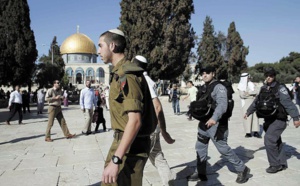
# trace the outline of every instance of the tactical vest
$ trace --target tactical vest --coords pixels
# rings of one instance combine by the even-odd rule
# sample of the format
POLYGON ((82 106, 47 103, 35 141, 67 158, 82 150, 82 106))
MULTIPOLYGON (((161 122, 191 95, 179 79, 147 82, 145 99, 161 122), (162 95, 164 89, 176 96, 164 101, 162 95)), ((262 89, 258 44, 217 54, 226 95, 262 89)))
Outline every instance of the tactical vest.
POLYGON ((192 102, 190 106, 190 110, 191 114, 195 119, 203 121, 208 120, 212 116, 214 111, 216 107, 216 102, 212 99, 211 94, 217 84, 222 84, 227 90, 228 106, 226 112, 223 114, 221 119, 227 119, 231 117, 234 106, 234 100, 233 102, 232 97, 233 91, 231 85, 229 82, 226 84, 223 82, 217 81, 215 81, 208 85, 205 84, 199 87, 198 88, 197 98, 196 101, 192 102))
MULTIPOLYGON (((256 103, 256 113, 258 118, 271 119, 287 120, 287 113, 282 105, 281 105, 278 91, 281 84, 277 82, 275 86, 273 87, 269 87, 269 88, 266 86, 262 87, 258 95, 258 97, 256 103)), ((290 91, 287 89, 286 87, 287 91, 290 91)))

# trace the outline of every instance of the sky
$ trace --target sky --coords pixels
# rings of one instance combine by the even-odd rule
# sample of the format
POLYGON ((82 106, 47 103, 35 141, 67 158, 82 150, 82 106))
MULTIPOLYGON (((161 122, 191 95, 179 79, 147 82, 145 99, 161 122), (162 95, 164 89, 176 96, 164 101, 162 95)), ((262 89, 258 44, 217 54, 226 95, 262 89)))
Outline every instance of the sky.
MULTIPOLYGON (((249 53, 246 59, 248 62, 248 66, 254 66, 256 63, 265 62, 271 63, 279 61, 282 57, 288 56, 290 52, 300 52, 300 0, 200 0, 194 0, 194 12, 190 21, 197 35, 201 36, 203 29, 203 23, 206 16, 211 16, 216 33, 220 31, 227 35, 227 31, 231 22, 235 22, 236 28, 244 42, 244 46, 249 47, 249 53)), ((120 24, 120 0, 53 0, 49 1, 43 0, 28 0, 30 11, 31 27, 34 32, 39 57, 48 53, 53 36, 57 36, 57 41, 59 46, 69 36, 76 33, 77 25, 80 25, 80 32, 90 37, 94 42, 97 48, 98 39, 101 33, 113 28, 117 28, 120 24)))

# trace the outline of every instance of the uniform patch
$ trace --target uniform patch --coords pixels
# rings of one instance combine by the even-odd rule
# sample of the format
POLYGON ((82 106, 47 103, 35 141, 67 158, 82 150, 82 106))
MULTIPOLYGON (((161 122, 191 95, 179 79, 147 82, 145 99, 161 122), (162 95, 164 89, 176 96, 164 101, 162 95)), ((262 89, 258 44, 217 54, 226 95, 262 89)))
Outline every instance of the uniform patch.
POLYGON ((288 92, 286 88, 282 87, 280 90, 280 92, 286 95, 288 95, 288 92))

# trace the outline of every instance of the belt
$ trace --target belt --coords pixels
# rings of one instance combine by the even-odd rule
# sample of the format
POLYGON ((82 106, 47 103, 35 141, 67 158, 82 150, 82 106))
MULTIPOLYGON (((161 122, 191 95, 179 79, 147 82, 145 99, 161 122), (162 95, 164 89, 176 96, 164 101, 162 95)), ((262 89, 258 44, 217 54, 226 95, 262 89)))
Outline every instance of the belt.
MULTIPOLYGON (((115 130, 114 135, 113 133, 113 137, 117 140, 123 139, 122 138, 122 137, 124 133, 124 132, 119 130, 115 130)), ((148 135, 139 135, 139 134, 135 137, 138 138, 148 138, 151 136, 147 134, 148 135)))

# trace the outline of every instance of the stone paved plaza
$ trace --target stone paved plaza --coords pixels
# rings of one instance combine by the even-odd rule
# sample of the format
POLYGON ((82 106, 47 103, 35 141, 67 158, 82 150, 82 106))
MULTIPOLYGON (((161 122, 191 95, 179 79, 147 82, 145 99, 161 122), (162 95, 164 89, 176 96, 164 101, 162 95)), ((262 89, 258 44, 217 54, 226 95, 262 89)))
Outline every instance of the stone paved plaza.
MULTIPOLYGON (((55 121, 52 131, 52 138, 55 142, 49 143, 44 141, 44 135, 47 124, 47 116, 46 112, 42 115, 37 115, 35 106, 31 107, 32 113, 24 115, 24 125, 19 125, 15 117, 10 126, 4 124, 8 114, 8 109, 0 109, 0 185, 6 186, 13 185, 45 185, 49 186, 60 185, 99 185, 100 183, 105 159, 113 137, 113 131, 105 132, 87 136, 81 135, 81 130, 84 123, 83 115, 78 105, 70 105, 69 107, 62 109, 71 133, 79 134, 73 139, 65 139, 57 121, 55 121)), ((176 143, 169 145, 161 138, 162 149, 176 179, 175 185, 182 186, 207 185, 239 185, 235 181, 237 175, 234 171, 233 167, 224 159, 220 155, 211 142, 209 149, 208 182, 187 182, 186 177, 194 171, 196 155, 194 149, 198 120, 188 121, 184 113, 178 116, 173 114, 171 103, 167 103, 167 97, 161 97, 166 117, 168 130, 172 137, 176 139, 176 143)), ((229 138, 228 142, 241 159, 243 159, 251 170, 252 176, 245 185, 258 186, 280 186, 284 185, 293 186, 300 185, 300 129, 295 129, 291 122, 283 134, 283 141, 286 143, 285 147, 289 166, 287 170, 274 174, 269 174, 264 171, 269 166, 264 148, 263 139, 253 138, 245 138, 241 119, 243 114, 240 107, 240 102, 236 93, 234 97, 236 102, 234 111, 234 115, 229 123, 229 138)), ((145 186, 153 185, 157 186, 161 186, 160 178, 155 168, 148 162, 145 168, 143 184, 145 186)), ((187 112, 188 101, 180 101, 181 112, 187 112)), ((110 121, 109 112, 103 111, 107 122, 107 127, 110 128, 110 121)))

